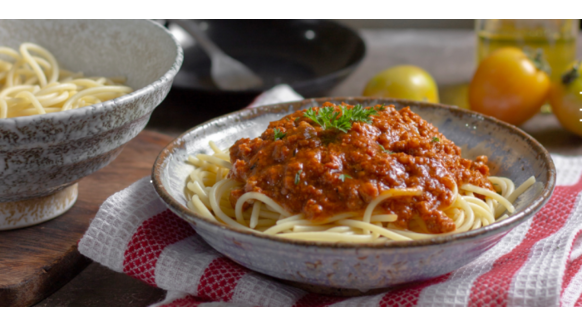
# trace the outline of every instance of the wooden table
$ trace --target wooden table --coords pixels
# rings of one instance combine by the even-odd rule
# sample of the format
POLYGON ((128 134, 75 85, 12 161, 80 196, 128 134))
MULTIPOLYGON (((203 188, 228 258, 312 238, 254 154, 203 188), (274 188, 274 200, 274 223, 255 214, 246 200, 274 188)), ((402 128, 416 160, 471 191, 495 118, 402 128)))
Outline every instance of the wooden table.
MULTIPOLYGON (((347 79, 330 93, 331 96, 353 96, 360 95, 367 81, 379 71, 398 64, 412 64, 423 67, 433 75, 439 85, 442 103, 453 97, 452 92, 470 80, 475 66, 475 40, 473 31, 467 30, 394 30, 376 29, 360 31, 367 44, 367 56, 357 70, 347 79)), ((164 292, 121 274, 113 272, 97 264, 93 263, 65 286, 41 302, 36 306, 146 306, 164 297, 164 292)), ((188 98, 187 93, 177 90, 172 90, 169 96, 154 113, 148 128, 174 137, 189 128, 205 121, 217 114, 215 107, 195 112, 192 105, 197 100, 188 98)), ((543 144, 550 152, 566 155, 582 155, 582 139, 562 129, 553 115, 544 115, 540 114, 521 127, 543 144)), ((582 42, 578 42, 578 54, 581 54, 582 42)))

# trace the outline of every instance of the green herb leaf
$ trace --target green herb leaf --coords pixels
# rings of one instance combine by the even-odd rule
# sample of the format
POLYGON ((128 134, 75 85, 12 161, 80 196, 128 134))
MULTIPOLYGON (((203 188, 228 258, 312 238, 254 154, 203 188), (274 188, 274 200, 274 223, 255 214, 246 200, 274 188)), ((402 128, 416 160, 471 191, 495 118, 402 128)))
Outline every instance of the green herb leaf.
POLYGON ((345 178, 352 179, 354 179, 349 175, 345 174, 341 174, 339 177, 339 179, 343 182, 345 182, 345 178))
POLYGON ((433 142, 438 142, 441 140, 437 137, 433 137, 431 141, 431 142, 435 143, 433 142))
POLYGON ((332 107, 324 107, 316 111, 312 108, 308 109, 304 114, 304 116, 312 120, 319 125, 323 127, 323 129, 334 128, 342 132, 347 133, 351 128, 353 122, 363 122, 368 124, 372 122, 370 116, 379 114, 375 109, 365 109, 359 104, 348 110, 345 106, 340 107, 341 111, 337 111, 332 107))
POLYGON ((276 127, 274 130, 274 139, 275 141, 279 139, 281 139, 287 135, 278 129, 276 127))
MULTIPOLYGON (((378 112, 374 109, 371 108, 367 109, 363 108, 362 106, 358 104, 353 107, 351 111, 347 109, 347 114, 351 114, 350 119, 354 122, 359 122, 357 121, 368 123, 368 124, 372 122, 371 115, 378 115, 378 112)), ((344 109, 343 107, 341 111, 344 111, 344 115, 346 115, 344 109)))
POLYGON ((387 150, 380 144, 379 145, 382 150, 383 151, 389 154, 394 154, 394 152, 387 150))
POLYGON ((297 185, 300 181, 302 170, 300 170, 296 173, 295 178, 295 185, 297 185))

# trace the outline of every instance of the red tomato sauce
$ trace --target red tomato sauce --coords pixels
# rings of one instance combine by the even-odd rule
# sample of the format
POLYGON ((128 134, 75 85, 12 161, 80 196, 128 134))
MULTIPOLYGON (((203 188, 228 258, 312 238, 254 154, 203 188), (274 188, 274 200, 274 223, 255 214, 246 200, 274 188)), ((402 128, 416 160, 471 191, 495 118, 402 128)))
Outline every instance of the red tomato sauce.
MULTIPOLYGON (((329 127, 325 129, 309 118, 303 116, 306 110, 298 111, 270 124, 260 137, 252 139, 244 138, 237 141, 230 149, 230 156, 233 167, 228 177, 244 183, 244 187, 231 191, 231 201, 233 205, 240 196, 247 192, 260 192, 270 197, 293 214, 303 213, 307 219, 317 221, 347 211, 363 212, 368 204, 383 191, 394 188, 421 188, 423 195, 389 198, 375 208, 398 216, 397 225, 403 228, 420 230, 410 225, 414 218, 421 218, 428 232, 435 233, 449 232, 455 229, 454 222, 441 211, 450 206, 454 199, 454 185, 468 183, 493 190, 488 178, 487 156, 480 156, 474 161, 461 158, 461 150, 438 131, 435 127, 412 112, 408 107, 397 110, 392 106, 376 106, 377 114, 369 116, 371 123, 354 122, 347 133, 329 127), (276 131, 279 138, 275 139, 276 131)), ((334 110, 341 113, 340 106, 325 102, 322 107, 333 106, 334 110)), ((354 106, 341 104, 349 110, 354 106)), ((313 107, 316 112, 321 108, 313 107)))

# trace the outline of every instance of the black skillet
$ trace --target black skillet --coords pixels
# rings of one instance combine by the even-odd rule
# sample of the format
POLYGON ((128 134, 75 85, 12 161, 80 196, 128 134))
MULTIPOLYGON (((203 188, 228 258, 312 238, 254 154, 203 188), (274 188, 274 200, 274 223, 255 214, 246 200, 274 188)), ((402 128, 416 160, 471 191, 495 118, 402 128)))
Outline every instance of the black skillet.
MULTIPOLYGON (((174 81, 175 87, 218 94, 257 94, 277 84, 284 83, 288 84, 305 97, 313 97, 322 96, 353 71, 365 55, 365 44, 356 32, 333 21, 319 20, 195 20, 211 40, 215 42, 223 51, 246 65, 264 79, 265 85, 259 89, 235 92, 220 91, 212 82, 210 75, 210 59, 200 47, 183 43, 185 59, 181 69, 174 81)), ((170 21, 169 26, 170 30, 174 30, 175 26, 170 21)))
POLYGON ((324 20, 195 20, 212 41, 216 43, 224 52, 247 65, 268 82, 261 89, 242 91, 223 91, 214 86, 210 77, 210 59, 199 46, 189 44, 175 31, 176 27, 171 22, 159 20, 167 25, 182 44, 185 56, 182 68, 175 78, 173 87, 166 99, 153 114, 147 127, 167 132, 168 128, 178 133, 220 115, 244 108, 260 93, 279 83, 288 83, 305 98, 326 96, 329 91, 351 73, 365 56, 365 44, 356 32, 336 22, 324 20))

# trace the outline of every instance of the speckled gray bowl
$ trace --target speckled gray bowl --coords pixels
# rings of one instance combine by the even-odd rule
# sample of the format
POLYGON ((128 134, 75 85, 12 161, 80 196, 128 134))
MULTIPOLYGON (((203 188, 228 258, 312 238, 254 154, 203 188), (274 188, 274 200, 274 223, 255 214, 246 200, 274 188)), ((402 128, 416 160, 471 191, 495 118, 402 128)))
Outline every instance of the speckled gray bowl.
POLYGON ((88 76, 126 76, 128 85, 136 91, 129 94, 100 104, 62 112, 34 116, 0 119, 0 203, 11 202, 51 195, 73 184, 81 178, 107 165, 122 151, 123 145, 133 138, 144 128, 153 110, 166 96, 181 65, 183 57, 182 50, 171 34, 159 24, 145 20, 115 20, 111 21, 95 20, 0 20, 0 45, 16 48, 23 42, 34 42, 48 49, 65 69, 83 72, 88 76))
POLYGON ((329 292, 336 288, 363 291, 388 287, 397 284, 435 277, 452 271, 468 263, 493 246, 511 229, 531 217, 548 201, 555 185, 555 167, 548 152, 533 138, 511 125, 469 111, 448 106, 390 99, 356 98, 327 98, 281 104, 244 110, 218 118, 189 130, 164 149, 156 161, 153 172, 153 183, 159 195, 172 211, 193 225, 202 238, 218 251, 244 266, 271 276, 312 286, 329 287, 320 290, 329 292), (188 174, 193 168, 186 163, 187 154, 211 152, 207 142, 212 140, 220 147, 228 147, 236 140, 243 137, 256 137, 267 127, 268 123, 296 110, 319 105, 326 101, 371 106, 377 104, 395 104, 398 109, 407 106, 426 120, 437 126, 444 135, 463 148, 463 156, 469 158, 482 154, 489 156, 493 174, 508 177, 520 184, 532 175, 537 179, 536 184, 519 197, 514 204, 517 210, 511 217, 481 229, 458 234, 417 241, 389 242, 385 244, 336 244, 300 241, 291 241, 225 226, 197 216, 186 207, 186 199, 183 193, 188 174))

